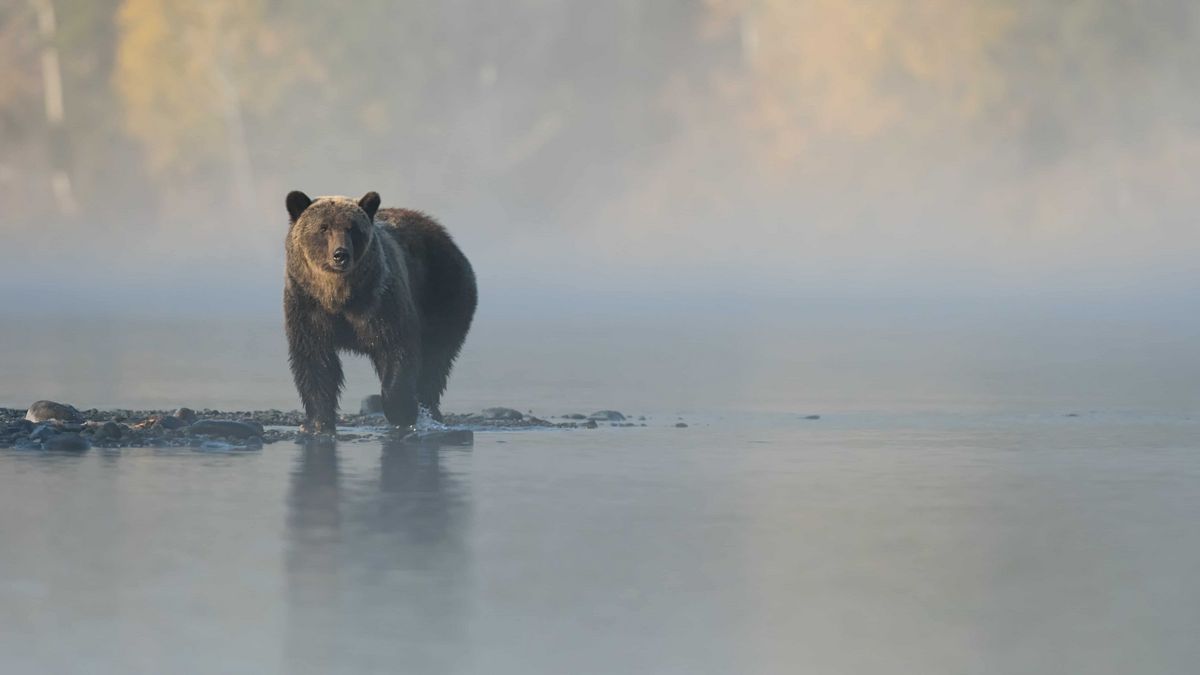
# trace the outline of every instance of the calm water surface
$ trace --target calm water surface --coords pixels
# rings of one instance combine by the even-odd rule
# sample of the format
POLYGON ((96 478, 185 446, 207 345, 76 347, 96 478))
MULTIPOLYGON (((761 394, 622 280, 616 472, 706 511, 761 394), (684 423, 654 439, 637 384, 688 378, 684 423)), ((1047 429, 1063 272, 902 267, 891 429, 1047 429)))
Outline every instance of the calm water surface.
POLYGON ((809 422, 792 415, 690 416, 688 429, 674 429, 675 414, 651 416, 649 428, 479 433, 473 448, 421 448, 376 442, 315 446, 279 444, 251 453, 95 449, 81 456, 0 450, 0 671, 76 673, 393 673, 1189 673, 1200 660, 1200 527, 1200 421, 1183 416, 1085 414, 1080 417, 973 415, 831 415, 809 422))

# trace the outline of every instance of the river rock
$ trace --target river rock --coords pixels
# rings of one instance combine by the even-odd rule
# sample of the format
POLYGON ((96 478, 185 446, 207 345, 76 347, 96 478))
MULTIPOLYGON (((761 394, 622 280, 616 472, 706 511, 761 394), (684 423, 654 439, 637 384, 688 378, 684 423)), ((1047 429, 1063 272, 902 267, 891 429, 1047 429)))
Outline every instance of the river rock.
POLYGON ((43 442, 44 449, 52 451, 75 452, 87 451, 91 447, 89 441, 84 437, 77 433, 61 433, 53 436, 43 442))
POLYGON ((81 423, 85 420, 77 409, 69 405, 47 400, 41 400, 32 404, 28 409, 25 419, 34 423, 39 423, 53 420, 62 422, 81 423))
POLYGON ((97 442, 110 442, 119 440, 121 438, 123 431, 121 426, 115 422, 111 421, 107 421, 94 431, 93 440, 97 442))
POLYGON ((194 422, 195 414, 193 411, 192 415, 193 421, 191 422, 178 415, 168 415, 162 416, 156 419, 151 426, 155 429, 173 430, 185 427, 194 422))
POLYGON ((600 410, 588 415, 588 420, 605 421, 623 421, 627 418, 621 413, 614 410, 600 410))
POLYGON ((481 411, 481 417, 490 420, 503 420, 518 421, 523 419, 524 415, 515 409, 503 407, 490 407, 481 411))
POLYGON ((186 429, 193 435, 200 435, 242 438, 249 438, 255 436, 261 436, 264 432, 262 425, 255 422, 247 422, 232 420, 199 420, 191 425, 186 429))
POLYGON ((380 414, 384 412, 383 407, 383 400, 381 394, 373 394, 363 398, 360 404, 360 415, 367 415, 380 414))
POLYGON ((42 441, 48 440, 59 433, 57 429, 52 424, 41 424, 32 429, 28 437, 33 440, 42 441))

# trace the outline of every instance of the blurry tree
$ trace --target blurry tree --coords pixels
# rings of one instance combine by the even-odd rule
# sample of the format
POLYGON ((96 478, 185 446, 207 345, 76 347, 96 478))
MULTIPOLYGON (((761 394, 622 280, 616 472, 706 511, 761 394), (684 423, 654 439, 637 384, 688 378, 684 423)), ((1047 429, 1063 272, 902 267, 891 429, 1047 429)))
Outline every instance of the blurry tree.
POLYGON ((828 137, 867 141, 896 133, 910 138, 958 132, 986 118, 1004 96, 1004 77, 994 55, 1014 23, 1013 9, 995 2, 948 0, 879 0, 872 2, 845 2, 837 0, 710 0, 710 18, 705 31, 711 36, 734 35, 741 48, 738 95, 746 98, 746 119, 762 133, 762 146, 774 160, 785 164, 800 159, 814 138, 828 137))
POLYGON ((303 76, 281 59, 282 37, 264 21, 264 3, 259 0, 210 0, 200 3, 187 0, 124 0, 119 11, 120 42, 117 51, 115 82, 125 105, 127 131, 143 144, 150 169, 163 185, 204 184, 205 180, 215 180, 231 191, 243 214, 253 208, 255 191, 250 147, 246 131, 248 110, 262 116, 274 111, 282 91, 303 76))

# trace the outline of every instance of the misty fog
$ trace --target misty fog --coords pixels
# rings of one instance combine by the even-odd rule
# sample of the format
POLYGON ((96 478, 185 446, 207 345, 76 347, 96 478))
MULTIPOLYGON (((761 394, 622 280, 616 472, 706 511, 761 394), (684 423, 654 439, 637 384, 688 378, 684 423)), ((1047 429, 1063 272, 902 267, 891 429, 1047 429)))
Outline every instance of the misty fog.
POLYGON ((747 0, 595 3, 555 0, 485 5, 469 2, 367 2, 336 9, 317 2, 57 1, 53 34, 40 23, 46 3, 11 3, 0 9, 0 230, 8 240, 0 253, 6 342, 38 341, 39 322, 15 326, 17 316, 168 317, 205 324, 279 326, 286 191, 352 195, 378 190, 386 205, 424 209, 446 224, 474 263, 481 287, 480 313, 461 368, 462 388, 487 378, 530 376, 551 362, 589 382, 657 382, 661 398, 720 406, 725 396, 778 407, 839 399, 919 399, 922 379, 948 399, 1062 397, 1064 406, 1091 400, 1195 402, 1197 289, 1193 260, 1200 249, 1192 178, 1200 167, 1199 10, 1184 0, 1073 2, 782 2, 747 0), (46 45, 61 64, 62 122, 47 117, 46 45), (58 171, 71 181, 68 199, 53 185, 58 171))

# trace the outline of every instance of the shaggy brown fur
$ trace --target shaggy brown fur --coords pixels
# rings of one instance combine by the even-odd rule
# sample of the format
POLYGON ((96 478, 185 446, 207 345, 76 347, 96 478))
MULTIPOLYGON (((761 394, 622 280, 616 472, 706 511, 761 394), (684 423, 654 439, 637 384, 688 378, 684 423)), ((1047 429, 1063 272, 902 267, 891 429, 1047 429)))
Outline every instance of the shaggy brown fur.
POLYGON ((306 413, 305 431, 330 432, 335 429, 337 404, 344 380, 338 351, 348 351, 369 356, 381 380, 385 414, 390 423, 404 427, 415 422, 419 403, 427 407, 435 419, 441 419, 439 404, 451 369, 471 324, 477 300, 475 277, 470 264, 441 225, 422 213, 403 209, 379 209, 380 197, 372 191, 357 202, 344 197, 320 197, 313 201, 301 192, 291 192, 286 199, 291 222, 286 242, 287 257, 284 304, 291 370, 306 413))

